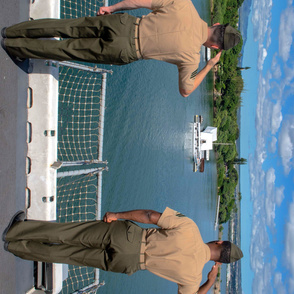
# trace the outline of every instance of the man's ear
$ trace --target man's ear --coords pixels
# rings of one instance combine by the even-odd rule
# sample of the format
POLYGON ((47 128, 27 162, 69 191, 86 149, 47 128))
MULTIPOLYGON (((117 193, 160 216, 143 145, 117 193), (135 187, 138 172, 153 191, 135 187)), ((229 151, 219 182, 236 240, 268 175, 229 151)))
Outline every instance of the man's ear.
POLYGON ((209 46, 214 49, 218 49, 216 50, 220 49, 219 46, 215 45, 214 45, 209 46))
POLYGON ((222 244, 223 242, 223 240, 218 240, 220 241, 216 241, 216 244, 222 244))
POLYGON ((213 26, 221 25, 219 24, 221 23, 217 23, 213 24, 213 26))

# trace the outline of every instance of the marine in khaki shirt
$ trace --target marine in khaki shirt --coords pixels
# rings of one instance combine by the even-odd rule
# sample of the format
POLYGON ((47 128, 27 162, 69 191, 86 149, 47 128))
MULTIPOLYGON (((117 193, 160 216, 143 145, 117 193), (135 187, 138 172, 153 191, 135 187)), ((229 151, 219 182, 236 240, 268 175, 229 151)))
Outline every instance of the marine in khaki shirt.
POLYGON ((198 69, 200 58, 200 50, 203 43, 207 40, 208 34, 208 26, 199 16, 194 6, 190 0, 153 0, 151 5, 153 12, 142 18, 139 28, 139 40, 141 53, 143 59, 154 59, 163 61, 174 64, 178 67, 179 75, 179 85, 180 89, 185 89, 189 90, 193 89, 194 83, 198 69))
POLYGON ((155 274, 178 284, 179 289, 178 293, 196 293, 199 288, 202 277, 202 271, 205 264, 210 260, 211 256, 210 249, 203 241, 197 225, 189 218, 167 207, 156 223, 161 229, 151 229, 147 230, 145 257, 146 269, 155 274))
POLYGON ((112 222, 118 219, 126 219, 138 222, 157 225, 159 228, 146 229, 146 236, 143 232, 143 244, 146 240, 145 246, 141 247, 141 260, 144 264, 140 269, 146 269, 155 274, 161 277, 174 282, 178 284, 178 294, 191 294, 195 293, 200 294, 207 293, 213 284, 217 275, 219 266, 223 263, 228 263, 236 261, 243 257, 242 251, 234 244, 228 241, 212 241, 204 244, 198 228, 194 221, 180 213, 167 207, 162 214, 152 210, 136 210, 132 211, 115 213, 109 212, 104 215, 104 222, 112 222), (208 275, 208 279, 204 284, 200 286, 202 278, 202 272, 204 265, 209 261, 214 261, 215 263, 208 275))
POLYGON ((96 17, 84 17, 73 19, 43 19, 28 21, 2 28, 1 33, 2 37, 1 44, 11 58, 18 62, 23 61, 27 58, 62 60, 74 60, 97 63, 121 65, 126 64, 142 59, 155 59, 174 64, 178 69, 178 75, 179 91, 182 96, 187 97, 196 89, 213 66, 219 61, 222 49, 229 49, 237 45, 240 40, 240 33, 229 25, 216 24, 210 27, 200 18, 191 0, 125 0, 108 7, 100 7, 96 17), (221 50, 216 56, 207 62, 203 69, 198 70, 200 55, 200 49, 202 45, 221 50), (126 13, 122 14, 113 12, 138 8, 147 8, 153 11, 141 18, 137 18, 126 13), (52 39, 52 37, 61 37, 60 40, 52 39))
POLYGON ((3 233, 4 249, 23 259, 54 263, 66 263, 75 265, 96 267, 106 271, 110 271, 128 274, 132 274, 137 271, 146 269, 159 276, 178 284, 178 294, 206 293, 214 283, 220 263, 234 262, 243 257, 242 251, 235 245, 228 241, 214 241, 204 244, 197 225, 189 218, 167 207, 162 214, 152 210, 137 210, 113 213, 107 212, 102 221, 94 221, 70 223, 57 223, 42 221, 25 221, 25 212, 16 213, 3 233), (215 262, 206 282, 200 286, 203 267, 210 260, 215 262), (154 224, 159 228, 144 229, 137 225, 132 221, 148 224, 154 224))
POLYGON ((218 23, 209 28, 201 18, 190 0, 125 0, 108 7, 101 7, 98 12, 98 15, 110 14, 117 11, 141 8, 147 8, 153 11, 146 16, 143 16, 139 26, 139 43, 141 54, 143 59, 154 59, 163 61, 174 64, 178 67, 179 77, 179 91, 182 96, 187 97, 196 89, 203 80, 207 74, 219 60, 223 49, 227 50, 237 45, 240 40, 240 33, 229 25, 222 26, 218 23), (198 72, 198 67, 200 59, 200 49, 202 45, 214 49, 220 49, 220 51, 214 58, 210 59, 202 70, 198 72))

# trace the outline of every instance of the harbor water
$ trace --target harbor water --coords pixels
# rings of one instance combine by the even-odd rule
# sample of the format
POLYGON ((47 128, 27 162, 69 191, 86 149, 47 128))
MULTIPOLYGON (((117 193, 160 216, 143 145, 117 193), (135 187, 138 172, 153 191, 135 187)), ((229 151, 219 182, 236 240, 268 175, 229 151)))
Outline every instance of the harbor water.
MULTIPOLYGON (((109 171, 103 174, 102 207, 102 213, 109 211, 123 211, 133 209, 152 209, 162 212, 167 206, 181 212, 194 220, 200 228, 204 242, 208 242, 217 238, 217 234, 214 230, 214 224, 217 201, 216 172, 215 154, 211 153, 210 161, 206 163, 204 173, 193 173, 192 136, 192 123, 195 114, 203 115, 204 119, 203 126, 212 125, 213 120, 212 81, 211 73, 193 94, 187 98, 181 97, 178 91, 178 79, 176 66, 156 61, 137 61, 130 65, 112 68, 114 72, 112 76, 108 76, 107 84, 103 158, 108 161, 109 171)), ((146 271, 137 272, 131 276, 101 272, 101 279, 107 284, 99 289, 99 293, 176 293, 177 286, 173 283, 162 279, 146 271)), ((209 20, 209 1, 201 1, 194 4, 199 13, 205 20, 209 20)), ((203 273, 203 283, 213 264, 208 262, 203 273)), ((199 68, 201 69, 205 64, 203 51, 199 68)))

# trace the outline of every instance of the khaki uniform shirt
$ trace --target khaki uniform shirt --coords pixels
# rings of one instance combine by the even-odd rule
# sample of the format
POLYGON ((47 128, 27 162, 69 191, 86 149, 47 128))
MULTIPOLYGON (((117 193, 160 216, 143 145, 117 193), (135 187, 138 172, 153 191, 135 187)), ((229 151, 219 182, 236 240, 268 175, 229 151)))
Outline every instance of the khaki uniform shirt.
POLYGON ((190 0, 152 0, 152 12, 146 16, 143 16, 139 27, 139 41, 141 54, 143 59, 153 59, 160 60, 177 65, 179 73, 179 85, 181 89, 191 90, 194 85, 194 81, 197 71, 200 59, 200 53, 201 45, 206 42, 208 35, 208 29, 207 25, 200 17, 194 6, 190 0))
POLYGON ((145 260, 146 269, 155 274, 161 277, 177 283, 178 285, 178 293, 183 293, 192 294, 198 291, 202 277, 202 271, 205 264, 209 261, 211 256, 209 247, 203 241, 197 226, 191 219, 169 208, 166 208, 159 220, 157 225, 162 228, 158 229, 147 229, 145 260))

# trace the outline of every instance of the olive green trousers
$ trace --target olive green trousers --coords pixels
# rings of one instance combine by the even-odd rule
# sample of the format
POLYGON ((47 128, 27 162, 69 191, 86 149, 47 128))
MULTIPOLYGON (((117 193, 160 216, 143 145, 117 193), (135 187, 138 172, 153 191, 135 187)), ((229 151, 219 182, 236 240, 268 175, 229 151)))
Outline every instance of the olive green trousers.
POLYGON ((141 269, 140 262, 140 252, 143 229, 132 222, 128 221, 117 221, 109 224, 102 221, 95 221, 71 223, 58 223, 42 221, 26 221, 16 223, 8 232, 5 239, 9 241, 8 250, 15 255, 24 259, 54 263, 64 263, 81 266, 87 266, 99 268, 106 271, 125 273, 130 275, 136 271, 141 269))
POLYGON ((136 22, 137 18, 128 14, 124 13, 120 14, 105 15, 93 17, 85 17, 73 19, 42 19, 23 22, 6 28, 6 35, 5 44, 7 52, 12 55, 22 58, 50 59, 59 61, 74 60, 96 63, 111 64, 115 64, 120 65, 130 63, 138 59, 136 51, 135 40, 136 22), (47 38, 60 37, 62 40, 50 39, 47 38))

